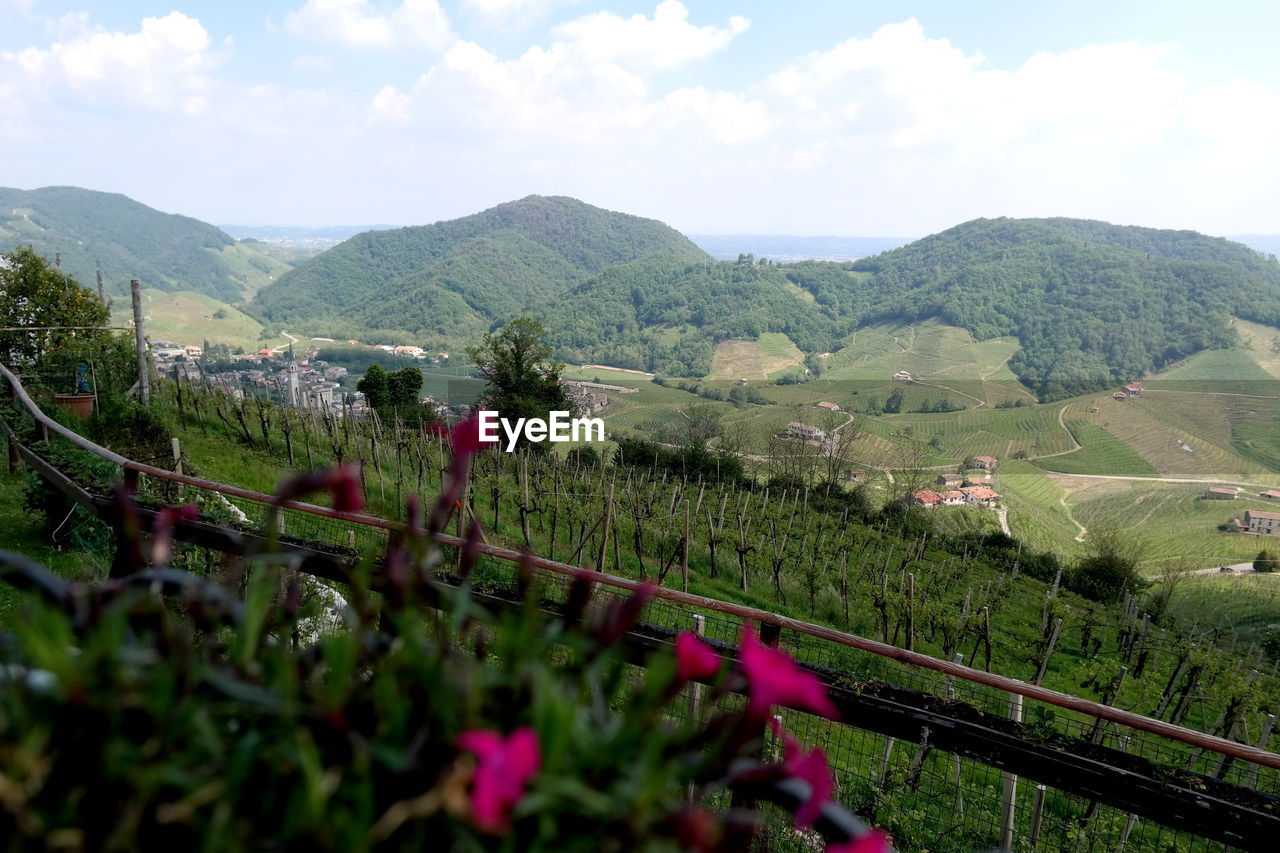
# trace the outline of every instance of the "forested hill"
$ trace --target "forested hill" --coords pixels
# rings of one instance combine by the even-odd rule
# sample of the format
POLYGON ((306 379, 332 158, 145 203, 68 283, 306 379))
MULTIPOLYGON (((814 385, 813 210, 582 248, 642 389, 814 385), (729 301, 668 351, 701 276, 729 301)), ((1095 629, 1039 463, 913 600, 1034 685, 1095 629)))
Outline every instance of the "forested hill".
POLYGON ((168 291, 191 290, 229 302, 237 302, 289 268, 288 264, 238 242, 214 226, 186 216, 163 213, 122 195, 69 187, 49 187, 27 191, 0 187, 0 253, 26 244, 51 260, 61 252, 63 269, 92 290, 96 288, 96 271, 101 268, 110 293, 127 294, 129 278, 139 278, 144 286, 168 291))
POLYGON ((401 330, 420 335, 471 337, 498 321, 520 313, 526 306, 564 292, 611 267, 645 258, 698 264, 708 257, 681 234, 658 221, 607 211, 570 198, 530 196, 463 218, 430 225, 362 233, 319 255, 259 293, 254 306, 271 321, 322 330, 330 334, 362 334, 366 329, 401 330))
POLYGON ((1022 381, 1045 394, 1059 394, 1082 387, 1139 377, 1200 350, 1230 346, 1235 338, 1228 322, 1232 315, 1271 325, 1280 325, 1280 263, 1242 245, 1192 232, 1117 226, 1085 219, 974 220, 892 251, 856 262, 848 289, 848 308, 858 312, 860 323, 936 317, 969 330, 978 339, 1014 334, 1023 346, 1009 364, 1022 381))

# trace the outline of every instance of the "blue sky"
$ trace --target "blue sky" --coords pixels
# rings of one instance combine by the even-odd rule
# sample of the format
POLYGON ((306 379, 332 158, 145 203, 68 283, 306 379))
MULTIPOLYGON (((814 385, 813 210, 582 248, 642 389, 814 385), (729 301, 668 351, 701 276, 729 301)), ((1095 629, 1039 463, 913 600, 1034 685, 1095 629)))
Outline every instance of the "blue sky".
POLYGON ((688 232, 914 236, 979 216, 1076 216, 1219 233, 1280 233, 1280 63, 1274 42, 1280 11, 1264 2, 1042 4, 1002 2, 575 2, 567 0, 284 0, 278 3, 0 0, 0 186, 70 184, 124 193, 153 206, 215 222, 254 224, 415 224, 451 218, 532 193, 571 195, 602 206, 657 218, 688 232))

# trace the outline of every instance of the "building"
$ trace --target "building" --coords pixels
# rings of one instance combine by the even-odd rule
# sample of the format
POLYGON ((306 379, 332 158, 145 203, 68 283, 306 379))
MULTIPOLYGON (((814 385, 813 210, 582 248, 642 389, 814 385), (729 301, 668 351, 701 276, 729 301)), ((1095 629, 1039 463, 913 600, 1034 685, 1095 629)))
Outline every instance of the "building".
POLYGON ((912 382, 912 374, 905 370, 901 370, 894 374, 893 378, 895 381, 912 382))
POLYGON ((1280 534, 1280 513, 1264 511, 1248 510, 1244 516, 1244 525, 1248 532, 1257 534, 1270 535, 1280 534))
POLYGON ((952 486, 963 485, 966 479, 965 475, 955 473, 943 474, 938 476, 935 481, 936 485, 947 487, 952 486))
POLYGON ((1128 396, 1125 392, 1120 391, 1113 394, 1113 398, 1118 401, 1123 401, 1127 400, 1128 396))
POLYGON ((796 422, 789 423, 786 431, 786 435, 793 438, 797 438, 805 440, 820 440, 825 438, 825 432, 819 428, 796 422))
POLYGON ((997 461, 995 458, 987 456, 977 456, 973 458, 973 467, 985 470, 992 470, 996 467, 997 461))
POLYGON ((941 493, 942 504, 946 506, 962 506, 966 501, 966 496, 965 492, 959 489, 950 489, 941 493))
POLYGON ((909 502, 913 505, 929 508, 939 506, 942 502, 942 497, 936 493, 930 490, 920 490, 911 494, 909 502))
POLYGON ((1205 498, 1215 500, 1234 500, 1238 494, 1235 489, 1219 487, 1209 487, 1206 492, 1205 498))
POLYGON ((1259 497, 1270 500, 1280 500, 1280 491, 1272 490, 1260 492, 1259 497))
POLYGON ((967 503, 977 505, 992 506, 999 500, 1001 496, 988 486, 975 486, 963 487, 960 491, 962 492, 967 503))
POLYGON ((833 412, 836 412, 840 411, 840 406, 833 403, 823 401, 816 404, 816 407, 822 409, 833 412))
POLYGON ((1133 397, 1141 396, 1143 388, 1142 384, 1139 382, 1133 382, 1123 386, 1123 390, 1128 396, 1133 397))
POLYGON ((842 479, 847 482, 858 482, 864 479, 866 473, 861 469, 855 469, 851 468, 843 471, 842 475, 842 479))
POLYGON ((401 345, 394 348, 395 354, 403 357, 422 358, 427 355, 421 348, 416 346, 401 345))

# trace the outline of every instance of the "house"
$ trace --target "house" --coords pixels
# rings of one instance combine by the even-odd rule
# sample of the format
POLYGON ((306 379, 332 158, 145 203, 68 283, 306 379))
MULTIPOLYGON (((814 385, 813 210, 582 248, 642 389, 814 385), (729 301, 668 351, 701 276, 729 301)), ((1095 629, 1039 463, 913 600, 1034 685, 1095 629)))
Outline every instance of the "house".
POLYGON ((259 359, 269 359, 274 358, 274 352, 268 348, 264 348, 259 350, 257 355, 259 359))
POLYGON ((1280 513, 1264 511, 1248 510, 1244 516, 1244 525, 1248 532, 1257 534, 1272 535, 1280 534, 1280 513))
POLYGON ((977 456, 973 458, 973 467, 985 470, 992 470, 996 467, 997 461, 995 458, 987 456, 977 456))
POLYGON ((193 358, 203 357, 203 350, 201 346, 190 345, 185 348, 186 357, 193 358))
POLYGON ((1001 496, 988 486, 979 485, 975 486, 964 487, 960 490, 963 494, 966 502, 970 504, 989 506, 993 505, 998 501, 1001 496))
POLYGON ((930 490, 921 490, 913 493, 910 497, 910 504, 928 508, 932 508, 940 505, 942 501, 942 497, 936 493, 930 490))
POLYGON ((822 409, 833 412, 837 412, 840 411, 840 406, 830 402, 823 401, 816 404, 816 407, 822 409))
POLYGON ((825 438, 825 432, 818 428, 798 422, 789 423, 786 431, 786 435, 793 438, 797 438, 805 440, 820 440, 825 438))
POLYGON ((1113 398, 1118 401, 1125 401, 1129 396, 1124 392, 1120 391, 1113 394, 1113 398))
POLYGON ((966 479, 964 475, 956 473, 938 475, 934 484, 945 487, 963 485, 966 479))
POLYGON ((1140 396, 1142 393, 1143 387, 1140 382, 1133 382, 1123 386, 1123 390, 1128 396, 1133 397, 1140 396))
POLYGON ((842 479, 847 482, 858 482, 865 478, 865 472, 861 469, 850 469, 846 469, 842 474, 842 479))
POLYGON ((912 375, 907 371, 901 370, 893 375, 893 380, 897 381, 910 382, 912 381, 912 375))
POLYGON ((1237 495, 1237 491, 1231 488, 1213 487, 1209 487, 1206 492, 1205 498, 1215 500, 1234 500, 1237 495))
POLYGON ((394 348, 395 354, 399 356, 417 358, 425 357, 425 353, 423 349, 417 346, 399 345, 394 348))
POLYGON ((957 489, 951 489, 941 493, 941 497, 943 505, 948 506, 962 506, 966 501, 966 495, 964 491, 957 489))
POLYGON ((329 366, 324 369, 323 374, 327 380, 336 381, 348 375, 348 368, 341 366, 329 366))
POLYGON ((1259 497, 1270 500, 1280 500, 1280 491, 1272 490, 1260 492, 1259 497))

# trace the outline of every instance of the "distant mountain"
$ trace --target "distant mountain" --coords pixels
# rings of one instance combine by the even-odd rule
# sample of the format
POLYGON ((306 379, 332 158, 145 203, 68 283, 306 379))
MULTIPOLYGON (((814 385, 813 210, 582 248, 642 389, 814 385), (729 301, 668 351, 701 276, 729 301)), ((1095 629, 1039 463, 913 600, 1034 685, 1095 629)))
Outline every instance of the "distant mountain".
POLYGON ((302 249, 314 253, 330 248, 355 235, 366 231, 391 229, 398 226, 386 225, 312 227, 302 226, 265 226, 221 225, 222 230, 241 241, 256 241, 290 249, 302 249))
POLYGON ((91 289, 96 288, 96 270, 102 270, 110 293, 127 293, 129 279, 138 278, 147 287, 168 291, 190 290, 228 302, 237 302, 289 269, 289 264, 238 242, 214 226, 186 216, 163 213, 122 195, 69 187, 49 187, 27 191, 0 187, 0 252, 28 244, 51 260, 61 252, 63 269, 91 289))
POLYGON ((420 336, 470 338, 539 301, 563 293, 610 268, 644 258, 695 264, 710 260, 693 243, 661 222, 603 210, 570 198, 531 196, 466 217, 430 225, 361 233, 307 261, 258 294, 252 306, 270 321, 338 336, 362 336, 370 330, 400 330, 420 336))
POLYGON ((721 260, 736 260, 740 255, 749 254, 776 262, 787 263, 805 260, 834 261, 851 261, 900 247, 910 242, 910 238, 764 235, 689 235, 691 240, 710 255, 721 260))
POLYGON ((969 330, 978 339, 1014 334, 1023 347, 1008 363, 1020 379, 1043 394, 1055 395, 1143 376, 1197 351, 1232 346, 1235 334, 1229 325, 1232 315, 1273 326, 1280 325, 1280 264, 1239 243, 1191 232, 1117 226, 1086 219, 1000 219, 971 221, 895 250, 853 263, 849 295, 861 323, 936 317, 969 330))

